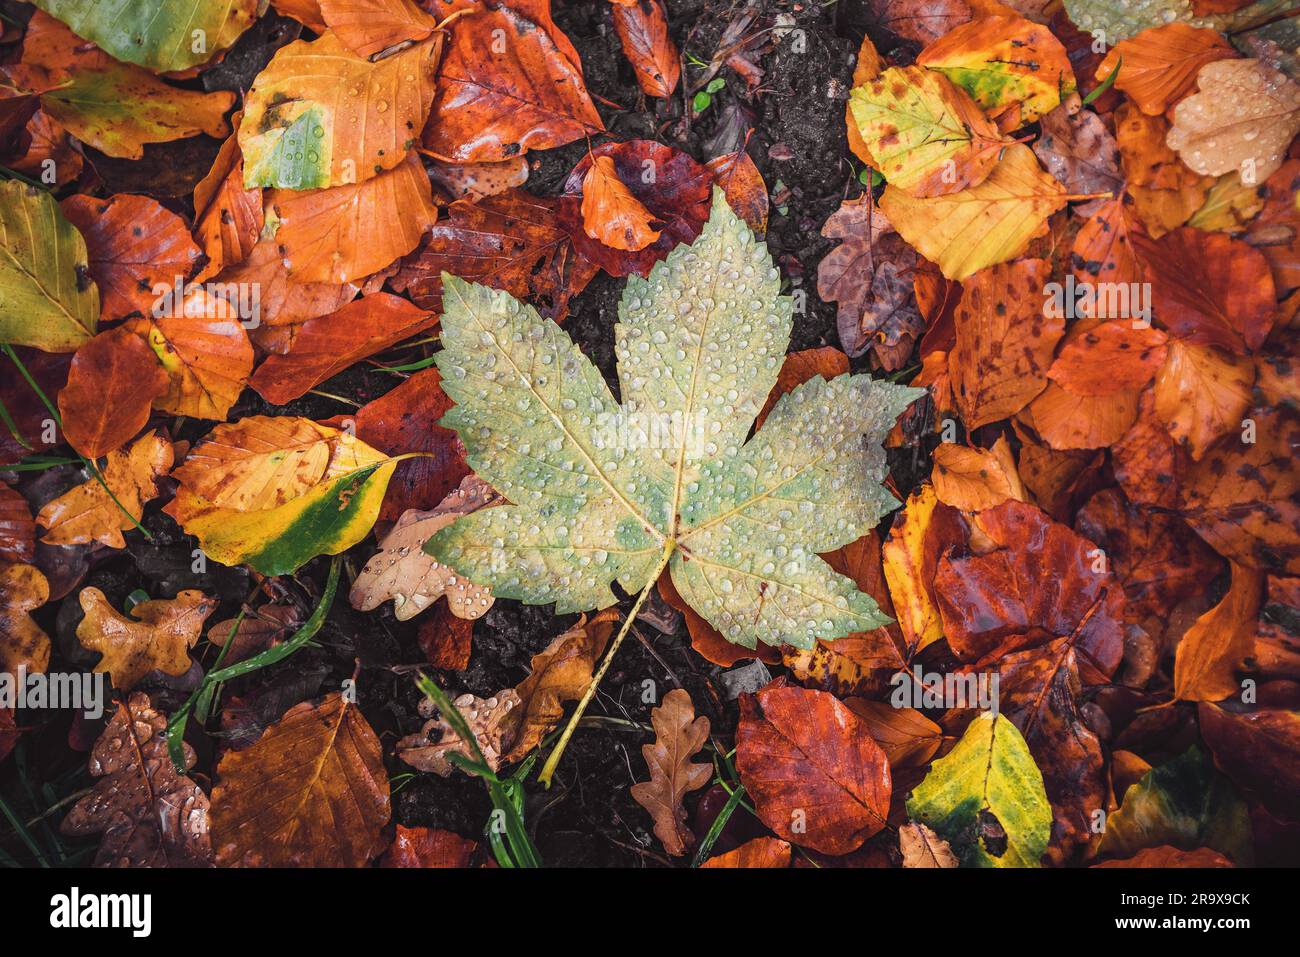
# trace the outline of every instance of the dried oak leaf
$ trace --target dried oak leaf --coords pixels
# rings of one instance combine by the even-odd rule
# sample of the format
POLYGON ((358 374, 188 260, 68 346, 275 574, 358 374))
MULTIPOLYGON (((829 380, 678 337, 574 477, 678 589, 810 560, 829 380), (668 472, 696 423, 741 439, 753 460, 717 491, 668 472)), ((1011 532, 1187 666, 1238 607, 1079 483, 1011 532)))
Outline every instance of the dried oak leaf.
POLYGON ((61 210, 85 238, 88 254, 88 273, 99 287, 101 299, 101 320, 106 322, 134 315, 153 316, 159 294, 155 288, 169 288, 180 282, 187 282, 202 265, 202 253, 191 237, 184 220, 149 197, 122 193, 104 200, 78 193, 62 201, 61 210))
POLYGON ((1167 142, 1193 171, 1206 176, 1238 171, 1249 182, 1259 183, 1267 179, 1281 166, 1290 143, 1300 129, 1300 84, 1257 59, 1220 59, 1203 66, 1196 77, 1199 91, 1175 105, 1167 142))
POLYGON ((363 867, 384 848, 382 830, 391 817, 389 783, 379 740, 356 706, 336 691, 317 704, 303 702, 292 708, 248 749, 226 752, 217 766, 218 782, 212 793, 211 832, 218 866, 363 867))
POLYGON ((891 777, 887 758, 860 718, 830 694, 789 686, 779 679, 754 695, 740 697, 741 716, 736 731, 736 765, 742 781, 753 800, 758 817, 782 839, 831 855, 848 854, 885 826, 891 792, 891 777))
POLYGON ((134 607, 128 615, 117 611, 99 588, 87 587, 80 592, 79 599, 84 615, 76 630, 78 640, 84 648, 99 652, 102 656, 93 669, 95 673, 109 673, 116 690, 129 691, 151 671, 158 670, 173 676, 184 674, 192 664, 188 651, 199 640, 204 622, 219 602, 196 590, 183 590, 173 599, 144 601, 134 607))
POLYGON ((504 290, 519 299, 534 301, 542 313, 560 322, 565 316, 569 300, 582 291, 600 268, 576 252, 570 233, 557 222, 558 199, 534 196, 521 190, 511 189, 475 201, 464 199, 450 204, 447 219, 431 228, 420 246, 402 260, 402 265, 390 284, 398 292, 407 292, 418 305, 441 313, 443 272, 504 290))
POLYGON ((148 421, 153 401, 169 392, 170 378, 145 338, 121 326, 100 333, 81 347, 73 357, 66 386, 60 391, 57 400, 67 442, 81 454, 93 460, 119 448, 136 435, 148 421))
POLYGON ((705 786, 712 776, 712 766, 707 763, 692 763, 691 759, 703 748, 709 734, 710 723, 707 717, 696 717, 689 693, 679 688, 667 692, 660 706, 650 712, 656 740, 642 747, 642 754, 650 773, 650 781, 633 784, 629 792, 634 800, 649 812, 654 821, 654 831, 669 856, 683 856, 694 842, 694 836, 686 824, 686 811, 682 804, 685 794, 705 786))
POLYGON ((1040 259, 1025 259, 980 271, 966 282, 954 318, 957 340, 947 359, 954 397, 968 431, 1017 413, 1044 390, 1048 383, 1047 372, 1064 330, 1064 319, 1044 308, 1044 293, 1050 273, 1049 263, 1040 259))
POLYGON ((134 527, 143 514, 144 504, 159 495, 157 480, 167 474, 173 463, 173 444, 154 431, 140 438, 127 449, 110 452, 101 471, 107 490, 95 478, 91 478, 43 506, 36 518, 36 523, 46 529, 41 541, 51 545, 69 545, 99 542, 111 548, 123 549, 126 544, 121 532, 134 527))
POLYGON ((649 225, 655 218, 618 178, 613 159, 608 154, 595 157, 583 179, 581 208, 584 230, 587 236, 615 249, 631 252, 639 251, 655 241, 662 231, 652 229, 649 225))
MULTIPOLYGON (((135 693, 118 707, 90 753, 89 773, 98 779, 91 793, 77 801, 59 827, 65 835, 82 837, 97 833, 103 834, 95 859, 95 867, 206 867, 212 865, 208 798, 193 780, 175 769, 167 748, 167 717, 154 709, 147 694, 135 693)), ((196 757, 190 745, 182 743, 186 768, 193 767, 196 757)))
POLYGON ((379 866, 391 868, 468 868, 477 846, 475 841, 463 838, 453 832, 425 827, 406 827, 398 823, 392 844, 380 860, 379 866))
POLYGON ((0 563, 0 672, 16 675, 21 667, 31 674, 40 674, 46 671, 51 653, 51 644, 47 635, 31 617, 29 613, 46 604, 50 594, 48 582, 44 574, 33 565, 0 563))
MULTIPOLYGON (((487 699, 479 698, 471 694, 460 695, 452 702, 471 731, 488 767, 495 771, 500 767, 503 753, 507 748, 514 723, 511 712, 521 704, 519 695, 513 690, 507 689, 487 699)), ((449 754, 458 754, 469 760, 478 760, 471 742, 464 741, 444 714, 427 720, 419 732, 399 739, 396 746, 397 757, 417 770, 448 777, 454 768, 449 758, 449 754)))
POLYGON ((389 599, 394 601, 394 615, 399 620, 408 620, 446 594, 449 608, 458 618, 475 619, 486 613, 494 603, 490 589, 477 586, 423 551, 423 544, 435 533, 464 515, 505 501, 492 488, 473 475, 469 475, 431 511, 407 510, 380 543, 380 551, 370 558, 354 581, 350 595, 351 605, 362 611, 370 611, 389 599))
POLYGON ((701 865, 702 868, 724 869, 789 868, 791 859, 791 845, 787 842, 776 838, 760 837, 749 841, 729 852, 710 858, 701 865))
POLYGON ((1041 510, 1025 503, 1010 501, 973 517, 973 524, 995 548, 982 554, 948 555, 940 559, 934 581, 937 602, 943 621, 943 632, 955 654, 964 661, 974 661, 997 651, 1005 653, 1043 644, 1057 638, 1069 638, 1079 657, 1080 669, 1086 684, 1106 682, 1121 660, 1123 644, 1121 625, 1125 594, 1111 573, 1096 572, 1095 546, 1065 526, 1052 522, 1041 510))
POLYGON ((451 37, 437 71, 435 100, 423 136, 424 147, 454 162, 502 161, 527 150, 551 149, 605 128, 586 90, 580 62, 570 42, 551 20, 547 4, 515 4, 511 6, 484 6, 462 16, 450 25, 451 37))
POLYGON ((903 868, 957 868, 959 864, 947 841, 941 838, 925 824, 909 823, 899 828, 899 846, 903 859, 903 868))

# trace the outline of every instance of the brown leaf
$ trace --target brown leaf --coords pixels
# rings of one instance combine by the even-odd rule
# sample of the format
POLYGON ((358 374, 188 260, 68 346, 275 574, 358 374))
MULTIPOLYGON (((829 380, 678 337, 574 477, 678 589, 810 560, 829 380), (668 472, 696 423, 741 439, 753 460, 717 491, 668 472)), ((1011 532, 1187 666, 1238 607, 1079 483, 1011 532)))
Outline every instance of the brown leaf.
POLYGON ((29 563, 33 560, 35 551, 35 526, 32 514, 24 497, 9 485, 0 481, 0 561, 29 563))
MULTIPOLYGON (((125 548, 124 531, 134 527, 134 523, 118 507, 103 486, 93 477, 48 503, 37 514, 36 523, 47 530, 41 541, 53 545, 69 545, 99 542, 111 548, 125 548)), ((102 471, 103 480, 124 509, 137 520, 143 515, 144 504, 158 495, 157 480, 171 469, 173 461, 173 445, 157 433, 150 433, 139 439, 128 449, 109 453, 102 471)))
POLYGON ((629 791, 633 799, 649 812, 654 821, 654 831, 669 856, 683 856, 694 842, 694 836, 686 824, 686 812, 681 803, 686 793, 704 787, 712 777, 712 764, 691 762, 691 758, 700 752, 708 738, 710 725, 707 717, 696 717, 689 693, 679 688, 667 692, 660 706, 651 710, 651 720, 655 734, 655 742, 642 746, 642 755, 649 769, 650 781, 633 784, 629 791))
POLYGON ((617 176, 612 159, 607 155, 595 157, 582 182, 582 213, 584 230, 587 236, 615 249, 633 252, 643 249, 658 238, 661 231, 650 228, 649 223, 655 218, 636 198, 617 176))
POLYGON ((477 620, 491 608, 494 601, 489 589, 475 585, 426 553, 422 546, 433 534, 465 514, 503 503, 503 498, 475 475, 470 475, 432 511, 407 510, 380 543, 380 550, 370 559, 354 581, 349 599, 354 608, 368 612, 391 598, 394 602, 394 615, 399 620, 408 620, 446 594, 450 610, 458 617, 477 620))
POLYGON ((924 767, 936 753, 944 740, 942 729, 916 709, 907 707, 895 707, 891 702, 875 701, 854 697, 844 699, 844 704, 865 723, 868 731, 884 751, 892 770, 924 767))
POLYGON ((546 150, 605 129, 586 91, 580 63, 569 41, 550 20, 546 5, 531 4, 526 17, 517 3, 514 7, 483 7, 460 17, 450 27, 451 35, 437 72, 437 95, 422 138, 425 148, 455 162, 506 160, 524 150, 546 150), (536 19, 545 14, 545 23, 536 19))
POLYGON ((181 590, 174 599, 144 601, 134 607, 128 616, 118 612, 98 588, 88 587, 80 591, 79 600, 85 615, 77 627, 77 638, 84 648, 102 653, 94 668, 95 673, 109 673, 116 690, 129 691, 151 671, 158 670, 174 676, 183 674, 192 666, 189 651, 200 637, 204 621, 216 609, 218 602, 196 590, 181 590))
MULTIPOLYGON (((469 728, 488 767, 495 771, 500 767, 502 756, 508 745, 514 722, 513 712, 521 703, 518 693, 507 689, 485 700, 470 694, 460 695, 452 702, 469 728)), ((440 714, 426 722, 419 732, 399 739, 396 746, 397 757, 418 770, 446 777, 455 769, 448 756, 457 753, 468 760, 477 760, 472 744, 462 739, 445 715, 440 714)))
POLYGON ((889 765, 885 755, 856 715, 830 694, 788 686, 779 680, 753 695, 741 696, 741 718, 736 730, 736 767, 761 821, 783 839, 832 855, 848 854, 885 826, 891 790, 889 765))
POLYGON ((1217 701, 1240 692, 1241 686, 1235 674, 1254 650, 1255 625, 1263 599, 1264 574, 1256 569, 1233 564, 1230 590, 1219 603, 1199 618, 1183 636, 1177 647, 1174 672, 1174 696, 1180 700, 1199 701, 1217 701))
POLYGON ((292 708, 248 749, 226 752, 217 766, 218 783, 212 793, 211 833, 218 866, 273 866, 363 867, 383 849, 382 830, 390 818, 389 784, 379 740, 357 708, 337 691, 318 703, 304 702, 292 708))
POLYGON ((661 0, 634 0, 628 4, 615 1, 611 7, 614 25, 625 55, 633 67, 639 87, 647 96, 670 97, 679 83, 681 63, 678 50, 670 37, 665 9, 661 0))
POLYGON ((1300 286, 1300 207, 1296 206, 1295 197, 1300 188, 1300 160, 1289 160, 1260 187, 1265 206, 1244 238, 1262 253, 1269 262, 1277 290, 1280 295, 1287 295, 1300 286))
POLYGON ((876 24, 902 37, 925 44, 940 38, 958 26, 969 21, 972 16, 972 6, 965 0, 868 0, 868 5, 876 24))
POLYGON ((378 292, 347 304, 335 313, 306 320, 299 329, 293 343, 285 353, 268 357, 255 371, 248 384, 269 402, 279 405, 288 403, 357 362, 437 324, 438 317, 393 294, 378 292))
POLYGON ((1046 372, 1064 329, 1064 319, 1046 316, 1043 304, 1049 269, 1045 260, 1029 259, 985 269, 968 279, 955 314, 956 344, 949 356, 949 370, 953 380, 954 396, 968 430, 1014 415, 1042 391, 1047 384, 1046 372))
POLYGON ((955 655, 971 662, 998 650, 1004 653, 1042 644, 1054 637, 1069 637, 1080 658, 1080 669, 1086 683, 1097 684, 1109 678, 1122 657, 1123 590, 1108 571, 1097 571, 1093 544, 1063 525, 1052 522, 1037 508, 1020 502, 1010 501, 974 516, 973 524, 996 548, 983 554, 944 556, 939 562, 934 584, 945 635, 955 655))
POLYGON ((760 837, 752 840, 729 852, 711 858, 703 863, 700 867, 718 869, 789 868, 791 859, 791 848, 788 842, 774 838, 760 837))
POLYGON ((570 299, 582 291, 600 268, 577 253, 569 233, 557 221, 558 199, 535 197, 521 190, 512 189, 477 201, 457 200, 448 208, 448 219, 430 229, 422 246, 405 258, 390 285, 399 292, 408 292, 419 306, 441 312, 441 274, 445 271, 466 280, 483 283, 535 302, 546 316, 562 321, 570 299))
POLYGON ((47 669, 51 653, 51 644, 47 635, 31 617, 30 613, 46 604, 50 595, 48 582, 44 574, 33 565, 1 563, 0 568, 0 673, 8 673, 16 676, 21 667, 31 674, 43 674, 47 669))
MULTIPOLYGON (((176 770, 167 750, 166 716, 154 709, 147 694, 136 693, 118 707, 90 754, 89 773, 98 779, 92 792, 74 805, 59 827, 65 835, 82 837, 98 833, 103 834, 95 859, 95 867, 206 867, 212 865, 212 848, 209 832, 209 799, 192 779, 176 770)), ((187 769, 197 760, 189 745, 182 744, 187 769)))
POLYGON ((769 211, 768 190, 761 173, 752 159, 743 148, 735 152, 716 157, 706 164, 717 185, 722 188, 729 204, 739 217, 747 223, 757 236, 762 237, 766 230, 769 211))
POLYGON ((1243 418, 1250 407, 1256 367, 1247 359, 1212 347, 1174 340, 1169 343, 1167 358, 1157 374, 1154 391, 1155 414, 1167 426, 1172 437, 1186 446, 1193 460, 1200 460, 1218 439, 1242 428, 1243 418))
POLYGON ((153 401, 168 392, 170 380, 157 356, 142 337, 122 326, 98 334, 78 349, 72 360, 67 385, 59 392, 58 405, 64 425, 64 437, 75 450, 93 460, 121 447, 143 428, 149 417, 153 401))
POLYGON ((1188 851, 1166 845, 1144 848, 1130 858, 1110 860, 1090 866, 1100 868, 1230 868, 1235 866, 1230 860, 1212 849, 1207 847, 1188 851))
POLYGON ((381 859, 379 866, 393 868, 468 868, 477 846, 476 842, 461 837, 449 831, 424 827, 408 828, 398 823, 392 845, 381 859))
POLYGON ((104 200, 79 193, 61 201, 62 212, 84 236, 89 254, 88 270, 100 291, 102 320, 115 320, 136 314, 152 316, 158 296, 155 287, 168 288, 190 279, 199 267, 202 253, 191 237, 184 221, 154 200, 144 196, 121 193, 104 200))
POLYGON ((1216 764, 1246 793, 1259 800, 1271 811, 1287 820, 1295 821, 1300 808, 1300 717, 1294 710, 1266 709, 1237 713, 1204 701, 1198 707, 1198 721, 1202 736, 1214 755, 1216 764))
MULTIPOLYGON (((1032 148, 1046 169, 1073 194, 1111 193, 1113 198, 1119 198, 1125 183, 1119 171, 1119 153, 1115 140, 1100 117, 1090 109, 1084 108, 1071 113, 1070 104, 1063 104, 1040 118, 1042 135, 1032 148)), ((1078 209, 1084 214, 1105 200, 1099 200, 1078 209)))
POLYGON ((959 864, 947 841, 942 839, 923 823, 909 823, 899 828, 899 844, 903 859, 903 868, 957 868, 959 864))
POLYGON ((505 161, 456 164, 432 160, 427 165, 431 179, 445 196, 438 197, 449 202, 461 199, 467 199, 472 202, 522 186, 528 180, 529 166, 526 156, 521 155, 505 161))

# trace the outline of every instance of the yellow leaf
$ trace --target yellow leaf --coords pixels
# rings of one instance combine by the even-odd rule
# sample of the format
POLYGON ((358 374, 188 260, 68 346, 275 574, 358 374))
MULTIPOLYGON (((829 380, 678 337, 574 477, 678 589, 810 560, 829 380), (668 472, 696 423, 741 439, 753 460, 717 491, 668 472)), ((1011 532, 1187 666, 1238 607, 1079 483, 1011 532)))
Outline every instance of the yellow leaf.
POLYGON ((175 599, 145 601, 134 607, 129 616, 116 611, 99 588, 87 587, 80 592, 79 599, 85 615, 77 628, 77 637, 83 647, 102 654, 93 671, 111 674, 114 689, 129 691, 152 670, 159 670, 171 675, 182 675, 191 667, 188 651, 201 635, 203 623, 219 603, 196 590, 182 590, 175 599))

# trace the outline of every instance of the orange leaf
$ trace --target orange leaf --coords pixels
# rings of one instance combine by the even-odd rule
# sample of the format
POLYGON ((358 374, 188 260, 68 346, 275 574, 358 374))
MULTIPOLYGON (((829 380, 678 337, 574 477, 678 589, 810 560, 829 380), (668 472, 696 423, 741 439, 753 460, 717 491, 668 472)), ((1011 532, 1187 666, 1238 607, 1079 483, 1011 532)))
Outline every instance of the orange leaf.
POLYGON ((437 323, 437 316, 422 310, 403 298, 387 293, 379 292, 347 304, 333 314, 306 320, 287 354, 269 356, 257 369, 248 384, 270 402, 283 405, 305 394, 311 389, 357 362, 415 334, 437 323))
POLYGON ((1234 675, 1253 651, 1256 622, 1262 603, 1264 576, 1259 570, 1233 564, 1231 585, 1227 594, 1215 607, 1201 616, 1183 636, 1176 650, 1174 674, 1174 694, 1178 700, 1215 701, 1239 694, 1242 687, 1234 675))
POLYGON ((169 390, 169 377, 143 338, 124 328, 119 327, 99 334, 79 348, 72 361, 67 384, 59 393, 58 405, 64 425, 64 437, 72 447, 89 459, 96 459, 120 447, 138 433, 148 420, 152 402, 169 390))
POLYGON ((1096 79, 1101 81, 1110 75, 1122 56, 1123 64, 1114 85, 1128 95, 1142 112, 1152 116, 1164 114, 1168 108, 1192 91, 1200 68, 1211 61, 1238 56, 1217 30, 1198 28, 1179 21, 1143 31, 1116 44, 1096 71, 1096 79))
POLYGON ((198 268, 201 252, 193 241, 183 220, 154 200, 141 195, 119 194, 103 200, 79 193, 66 199, 60 205, 64 214, 84 236, 89 254, 88 270, 101 291, 101 318, 106 321, 119 319, 135 314, 151 316, 159 294, 154 287, 171 288, 178 281, 187 281, 198 268))
POLYGON ((832 855, 848 854, 885 826, 891 792, 891 778, 887 757, 855 714, 830 694, 789 686, 779 679, 753 695, 745 695, 740 698, 741 716, 736 731, 736 767, 761 821, 781 838, 832 855))
POLYGON ((115 689, 129 691, 150 672, 156 670, 175 676, 184 674, 192 664, 189 651, 201 636, 203 623, 216 608, 218 601, 192 589, 182 590, 174 599, 144 601, 134 607, 128 616, 118 612, 99 588, 89 587, 80 591, 79 602, 85 614, 77 628, 77 639, 83 647, 102 654, 94 669, 94 673, 109 673, 115 689))
POLYGON ((931 477, 938 500, 962 511, 979 511, 996 506, 1009 499, 1025 500, 1027 496, 1016 472, 1005 437, 1000 437, 994 451, 942 442, 934 451, 934 465, 931 477))
POLYGON ((1186 444, 1194 460, 1200 460, 1217 439, 1240 428, 1251 401, 1251 393, 1255 378, 1255 368, 1249 359, 1232 355, 1215 348, 1174 340, 1169 343, 1168 357, 1157 375, 1155 385, 1155 411, 1175 439, 1186 444))
POLYGON ((476 849, 476 842, 461 837, 449 831, 424 827, 408 828, 398 823, 392 844, 379 862, 379 866, 390 868, 467 868, 476 849))
POLYGON ((774 838, 761 837, 752 840, 729 852, 711 858, 702 864, 701 868, 729 869, 788 868, 791 860, 791 847, 788 842, 774 838))
POLYGON ((410 0, 319 0, 320 13, 325 25, 337 35, 344 45, 360 56, 371 58, 405 41, 419 41, 429 36, 437 25, 437 20, 410 0))
POLYGON ((1130 319, 1114 319, 1067 337, 1065 343, 1048 371, 1048 377, 1076 395, 1106 395, 1121 391, 1139 390, 1149 382, 1165 360, 1167 336, 1158 329, 1137 327, 1130 319))
POLYGON ((625 55, 633 67, 640 88, 647 96, 660 97, 671 96, 680 79, 680 58, 677 48, 670 38, 666 14, 661 0, 637 0, 631 3, 613 3, 611 10, 615 28, 625 55))
POLYGON ((965 524, 957 511, 939 501, 934 488, 927 484, 909 497, 903 512, 895 518, 888 540, 883 548, 884 572, 899 623, 910 649, 919 650, 943 637, 942 623, 936 602, 933 583, 939 560, 946 551, 964 540, 966 535, 965 524))
POLYGON ((651 229, 649 223, 655 218, 632 194, 617 176, 613 161, 607 154, 595 158, 582 183, 582 209, 584 229, 588 236, 616 249, 634 252, 643 249, 659 237, 660 231, 651 229))
POLYGON ((12 562, 29 563, 34 559, 35 526, 31 512, 23 496, 7 484, 0 482, 0 560, 12 562))
POLYGON ((226 267, 244 262, 256 246, 264 221, 261 188, 244 189, 243 157, 236 136, 232 135, 225 140, 209 172, 194 188, 193 199, 195 214, 194 233, 209 261, 203 272, 204 277, 217 274, 226 267))

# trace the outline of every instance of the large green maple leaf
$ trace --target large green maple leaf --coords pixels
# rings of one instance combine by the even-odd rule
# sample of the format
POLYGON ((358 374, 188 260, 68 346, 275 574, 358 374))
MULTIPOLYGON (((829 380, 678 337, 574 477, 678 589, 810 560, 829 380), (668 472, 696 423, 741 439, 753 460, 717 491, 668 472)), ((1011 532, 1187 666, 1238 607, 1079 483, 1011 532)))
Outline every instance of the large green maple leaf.
POLYGON ((632 593, 651 585, 666 563, 679 594, 730 641, 753 649, 759 641, 808 648, 816 641, 876 628, 889 620, 852 580, 833 571, 819 556, 859 538, 898 504, 880 484, 887 470, 879 440, 919 391, 873 380, 865 374, 813 379, 780 398, 756 435, 745 441, 778 376, 792 331, 792 299, 779 295, 780 277, 767 251, 715 190, 712 215, 695 243, 678 247, 645 278, 629 277, 615 331, 621 404, 615 400, 601 374, 560 327, 505 293, 444 275, 441 383, 456 405, 441 421, 463 439, 472 468, 512 503, 465 516, 431 538, 425 550, 499 597, 556 605, 557 614, 607 607, 616 601, 611 582, 632 593))

